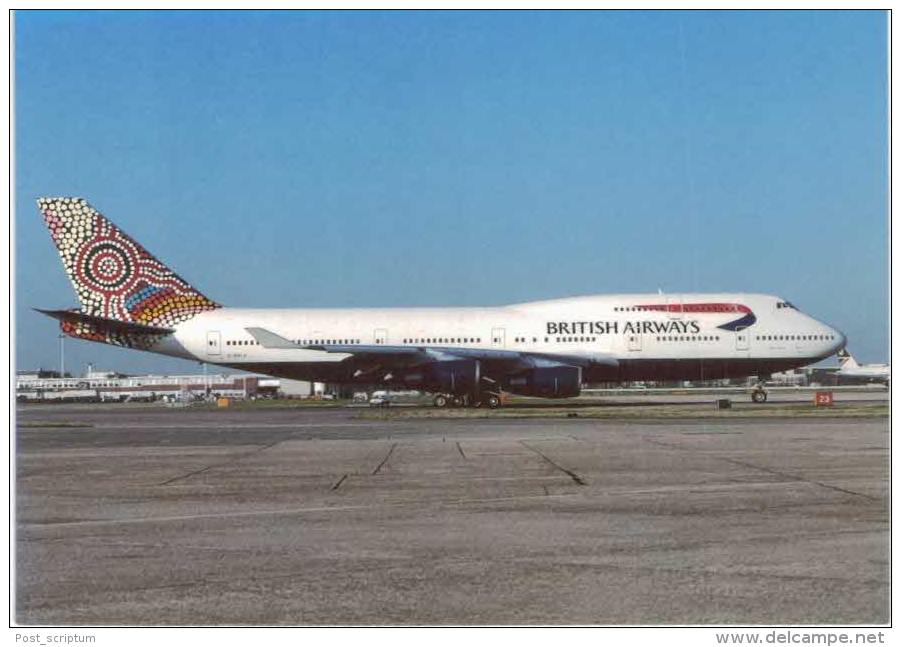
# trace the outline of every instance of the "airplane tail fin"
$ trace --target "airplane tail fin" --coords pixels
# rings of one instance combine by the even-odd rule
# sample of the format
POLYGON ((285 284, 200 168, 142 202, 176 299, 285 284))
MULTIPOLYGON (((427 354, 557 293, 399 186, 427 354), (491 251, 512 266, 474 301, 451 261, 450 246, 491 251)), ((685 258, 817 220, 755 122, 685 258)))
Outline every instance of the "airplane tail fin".
POLYGON ((858 368, 859 366, 855 359, 853 357, 846 349, 842 348, 837 354, 839 362, 841 368, 858 368))
POLYGON ((82 198, 39 198, 38 204, 81 305, 81 313, 92 317, 161 329, 168 328, 191 318, 201 312, 221 307, 187 283, 102 215, 82 198))

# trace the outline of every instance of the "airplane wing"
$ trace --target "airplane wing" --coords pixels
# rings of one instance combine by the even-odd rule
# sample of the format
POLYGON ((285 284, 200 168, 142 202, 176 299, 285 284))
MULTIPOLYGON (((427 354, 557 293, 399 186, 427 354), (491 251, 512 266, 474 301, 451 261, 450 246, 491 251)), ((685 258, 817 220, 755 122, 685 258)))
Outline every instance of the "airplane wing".
POLYGON ((618 360, 611 355, 603 353, 574 354, 520 351, 501 349, 485 349, 427 346, 357 345, 327 345, 323 344, 301 345, 263 328, 250 327, 245 329, 262 347, 276 349, 314 350, 348 355, 347 361, 359 363, 377 362, 381 365, 407 366, 424 363, 464 359, 480 360, 490 365, 512 369, 561 364, 586 368, 593 365, 618 366, 618 360))

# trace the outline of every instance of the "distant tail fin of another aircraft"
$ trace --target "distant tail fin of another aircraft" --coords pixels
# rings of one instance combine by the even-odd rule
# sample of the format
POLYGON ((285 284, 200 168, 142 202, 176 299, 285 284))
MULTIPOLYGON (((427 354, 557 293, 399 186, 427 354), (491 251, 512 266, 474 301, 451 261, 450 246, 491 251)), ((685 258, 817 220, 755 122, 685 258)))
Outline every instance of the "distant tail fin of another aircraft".
POLYGON ((81 198, 40 198, 38 204, 80 302, 82 313, 93 317, 159 328, 169 328, 202 312, 220 307, 187 283, 81 198))
POLYGON ((845 348, 839 350, 837 354, 839 362, 841 368, 858 368, 859 366, 853 357, 845 348))

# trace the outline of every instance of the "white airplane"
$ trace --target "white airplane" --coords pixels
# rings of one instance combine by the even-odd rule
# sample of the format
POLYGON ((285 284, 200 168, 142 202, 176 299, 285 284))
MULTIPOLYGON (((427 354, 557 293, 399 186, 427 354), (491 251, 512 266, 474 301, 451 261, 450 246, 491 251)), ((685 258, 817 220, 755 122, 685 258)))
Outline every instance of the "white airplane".
POLYGON ((850 378, 854 380, 873 382, 882 382, 888 385, 890 381, 890 364, 868 364, 860 365, 847 350, 843 348, 838 351, 838 355, 840 368, 835 374, 840 378, 850 378))
MULTIPOLYGON (((59 320, 63 332, 73 337, 286 378, 397 389, 415 389, 435 394, 435 406, 500 406, 502 392, 553 398, 577 397, 583 383, 653 380, 706 380, 767 375, 819 361, 844 347, 845 337, 839 331, 803 313, 782 298, 760 294, 630 294, 575 297, 495 307, 441 308, 251 309, 224 307, 201 294, 80 198, 43 198, 37 201, 80 302, 80 309, 39 311, 59 320)), ((764 401, 767 393, 761 389, 752 394, 755 401, 764 401)))

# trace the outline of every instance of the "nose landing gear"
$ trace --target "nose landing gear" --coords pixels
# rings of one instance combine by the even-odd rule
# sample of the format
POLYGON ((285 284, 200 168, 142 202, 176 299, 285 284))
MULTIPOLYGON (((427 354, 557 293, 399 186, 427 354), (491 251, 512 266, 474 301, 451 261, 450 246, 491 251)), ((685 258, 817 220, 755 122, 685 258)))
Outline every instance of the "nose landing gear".
POLYGON ((481 399, 481 403, 491 409, 498 409, 501 405, 501 399, 499 394, 491 393, 485 393, 481 399))
POLYGON ((767 400, 768 394, 762 384, 757 384, 751 393, 751 398, 754 403, 765 403, 767 400))

